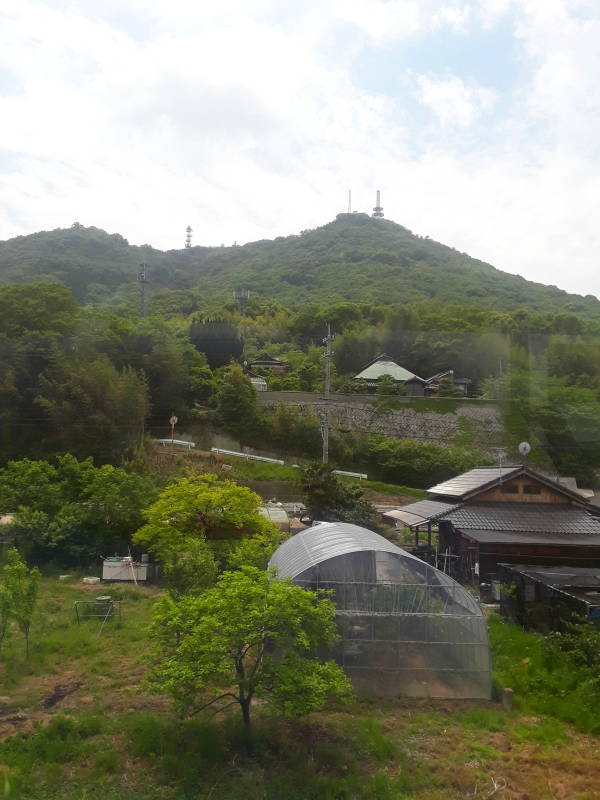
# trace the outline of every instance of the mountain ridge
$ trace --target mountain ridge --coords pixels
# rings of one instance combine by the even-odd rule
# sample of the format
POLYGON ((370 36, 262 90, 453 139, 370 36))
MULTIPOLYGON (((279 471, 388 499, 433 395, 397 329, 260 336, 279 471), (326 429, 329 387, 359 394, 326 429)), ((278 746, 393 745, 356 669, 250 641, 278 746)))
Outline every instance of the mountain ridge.
POLYGON ((532 310, 600 314, 600 300, 592 295, 577 295, 508 273, 428 237, 419 237, 398 223, 361 214, 339 214, 336 219, 322 226, 296 234, 226 247, 194 247, 162 251, 147 245, 131 245, 119 234, 110 234, 98 228, 78 225, 21 236, 0 242, 0 283, 61 280, 81 302, 93 302, 134 286, 140 262, 148 263, 149 289, 196 289, 213 298, 230 299, 232 290, 238 288, 274 298, 291 307, 316 303, 346 301, 369 301, 381 304, 410 303, 431 299, 509 311, 524 307, 532 310))

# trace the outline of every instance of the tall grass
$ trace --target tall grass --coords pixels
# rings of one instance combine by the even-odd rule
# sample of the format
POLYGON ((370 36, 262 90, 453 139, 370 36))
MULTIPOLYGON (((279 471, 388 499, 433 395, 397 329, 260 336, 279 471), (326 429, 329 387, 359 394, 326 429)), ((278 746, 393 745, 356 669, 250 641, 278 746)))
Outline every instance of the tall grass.
POLYGON ((516 708, 526 713, 541 714, 571 724, 580 731, 600 734, 600 683, 590 679, 589 672, 576 664, 567 654, 554 649, 549 650, 547 639, 540 634, 528 632, 513 624, 503 621, 498 615, 489 618, 489 627, 496 681, 501 687, 513 688, 516 708))

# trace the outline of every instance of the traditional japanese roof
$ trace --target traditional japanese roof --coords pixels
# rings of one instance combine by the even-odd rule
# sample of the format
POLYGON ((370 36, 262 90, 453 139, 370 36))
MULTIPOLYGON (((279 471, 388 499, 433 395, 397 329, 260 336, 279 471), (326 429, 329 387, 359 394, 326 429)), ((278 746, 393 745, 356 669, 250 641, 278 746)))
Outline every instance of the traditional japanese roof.
POLYGON ((364 369, 353 378, 362 380, 373 381, 380 379, 384 375, 391 375, 397 382, 403 382, 418 377, 414 373, 410 372, 395 362, 386 354, 381 354, 364 369))
POLYGON ((288 363, 273 357, 266 353, 262 353, 250 362, 251 366, 259 364, 269 365, 276 366, 287 366, 288 363))
POLYGON ((600 534, 567 533, 569 532, 557 533, 525 532, 469 529, 461 532, 466 537, 480 544, 518 544, 568 546, 589 546, 600 547, 600 534))
POLYGON ((441 519, 450 520, 455 528, 466 531, 474 530, 479 531, 531 532, 565 534, 590 534, 600 536, 600 519, 589 514, 585 509, 571 505, 533 503, 492 502, 477 504, 461 504, 442 515, 441 519))
POLYGON ((588 505, 585 499, 577 490, 573 490, 557 481, 525 465, 496 467, 482 467, 473 469, 435 486, 431 487, 428 492, 437 498, 444 497, 451 497, 462 500, 470 499, 485 490, 501 484, 508 480, 525 475, 584 505, 588 505))
POLYGON ((450 497, 462 498, 482 490, 496 482, 504 480, 513 473, 516 473, 520 468, 513 466, 509 467, 492 467, 476 468, 468 471, 449 480, 431 487, 428 492, 432 494, 450 497))

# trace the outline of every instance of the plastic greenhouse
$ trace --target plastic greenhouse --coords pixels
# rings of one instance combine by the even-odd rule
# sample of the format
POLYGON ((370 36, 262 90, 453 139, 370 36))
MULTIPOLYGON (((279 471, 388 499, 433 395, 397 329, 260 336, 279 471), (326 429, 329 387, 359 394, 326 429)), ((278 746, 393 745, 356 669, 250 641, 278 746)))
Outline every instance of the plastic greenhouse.
POLYGON ((491 694, 491 663, 486 623, 477 600, 453 579, 375 533, 355 525, 335 522, 317 524, 292 537, 280 546, 270 561, 279 578, 291 578, 295 584, 313 590, 332 590, 341 639, 331 656, 343 667, 358 692, 372 695, 453 698, 489 698, 491 694))

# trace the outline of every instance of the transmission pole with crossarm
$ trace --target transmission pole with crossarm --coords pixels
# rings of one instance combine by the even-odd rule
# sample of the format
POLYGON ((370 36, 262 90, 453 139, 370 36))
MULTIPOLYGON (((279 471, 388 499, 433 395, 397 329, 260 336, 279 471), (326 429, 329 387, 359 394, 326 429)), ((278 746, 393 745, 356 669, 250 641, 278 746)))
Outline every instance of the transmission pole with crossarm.
POLYGON ((327 335, 323 341, 325 345, 325 352, 324 356, 325 362, 324 385, 323 390, 324 412, 322 426, 322 434, 323 444, 322 459, 323 463, 327 463, 329 459, 329 414, 330 392, 331 363, 332 353, 332 342, 333 338, 331 334, 330 324, 327 322, 327 335))

